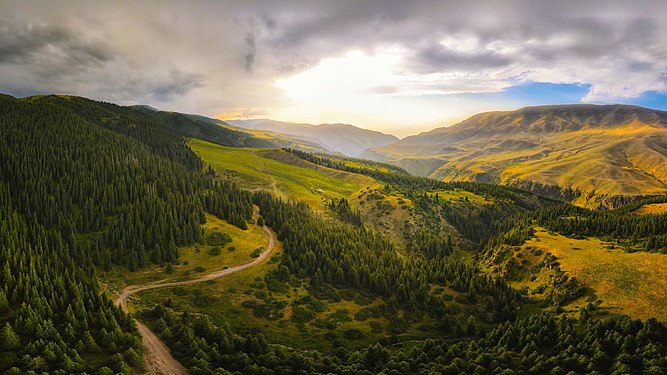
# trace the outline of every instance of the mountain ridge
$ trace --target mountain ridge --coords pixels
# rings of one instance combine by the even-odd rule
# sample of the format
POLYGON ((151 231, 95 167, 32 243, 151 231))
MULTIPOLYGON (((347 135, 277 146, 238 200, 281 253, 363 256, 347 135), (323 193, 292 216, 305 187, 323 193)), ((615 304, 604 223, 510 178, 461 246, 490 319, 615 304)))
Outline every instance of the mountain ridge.
POLYGON ((577 190, 583 195, 606 196, 667 194, 667 129, 667 112, 637 106, 576 104, 526 107, 513 111, 483 112, 449 127, 443 127, 406 138, 392 145, 370 149, 363 152, 361 157, 397 164, 414 174, 450 181, 456 180, 489 182, 513 185, 537 184, 577 190))
POLYGON ((286 122, 268 119, 254 119, 252 120, 226 120, 227 123, 237 127, 253 129, 262 129, 304 138, 318 143, 332 151, 340 152, 346 155, 355 157, 360 155, 363 151, 369 148, 384 146, 397 142, 400 139, 392 135, 372 130, 360 128, 354 125, 339 123, 312 125, 314 124, 286 122))

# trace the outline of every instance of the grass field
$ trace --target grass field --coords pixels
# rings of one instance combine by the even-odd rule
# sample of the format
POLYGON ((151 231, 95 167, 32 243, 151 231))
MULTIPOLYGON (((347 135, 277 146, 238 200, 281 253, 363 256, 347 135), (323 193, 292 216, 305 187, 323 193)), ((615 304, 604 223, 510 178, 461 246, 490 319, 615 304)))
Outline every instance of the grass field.
POLYGON ((444 201, 454 202, 457 201, 463 201, 467 199, 471 203, 479 205, 492 203, 488 199, 482 196, 460 189, 456 188, 453 190, 443 190, 433 191, 429 193, 433 194, 437 193, 440 199, 444 201))
POLYGON ((369 177, 335 170, 306 162, 280 150, 256 149, 245 149, 226 147, 198 140, 190 140, 189 145, 203 160, 214 168, 220 174, 228 176, 236 181, 242 186, 249 189, 260 189, 269 191, 284 199, 298 200, 306 203, 317 210, 322 210, 323 202, 334 198, 349 197, 369 186, 378 186, 378 182, 369 177))
MULTIPOLYGON (((612 249, 610 244, 595 238, 580 240, 557 235, 538 228, 535 237, 524 244, 523 248, 533 247, 551 253, 556 257, 562 270, 582 282, 586 287, 591 288, 602 302, 600 306, 612 313, 620 313, 643 319, 654 317, 667 322, 667 255, 641 252, 628 253, 620 249, 612 249)), ((572 304, 586 305, 580 301, 576 301, 572 304)))
POLYGON ((167 279, 182 280, 194 277, 198 274, 208 272, 226 267, 245 263, 252 260, 251 254, 256 248, 265 248, 267 240, 262 228, 251 224, 247 230, 242 230, 210 214, 206 214, 206 222, 203 226, 205 239, 204 243, 180 248, 179 264, 175 266, 175 272, 167 274, 164 267, 153 265, 135 272, 131 272, 125 267, 114 267, 108 273, 98 269, 97 273, 99 282, 107 286, 109 292, 114 294, 122 290, 129 285, 135 285, 167 279), (219 246, 221 255, 211 255, 210 250, 215 247, 207 244, 206 239, 213 232, 225 233, 231 237, 232 241, 223 246, 219 246))
MULTIPOLYGON (((208 314, 218 325, 226 322, 238 332, 252 332, 259 329, 272 342, 301 348, 331 351, 343 343, 349 348, 361 348, 389 335, 387 328, 391 323, 383 317, 371 317, 363 321, 355 320, 355 314, 365 307, 377 306, 383 302, 379 299, 369 299, 361 304, 348 300, 337 302, 323 302, 323 311, 317 312, 311 320, 305 323, 292 322, 293 302, 309 295, 304 285, 292 285, 286 293, 268 291, 264 282, 264 275, 277 267, 283 246, 279 245, 272 259, 248 270, 211 282, 185 287, 177 291, 170 289, 140 292, 144 307, 163 302, 170 297, 177 310, 187 309, 192 312, 208 314), (271 312, 272 318, 256 316, 252 308, 244 307, 244 303, 250 301, 260 304, 282 303, 284 307, 271 312), (333 329, 317 327, 317 319, 322 321, 333 320, 337 326, 333 329), (341 339, 348 330, 356 330, 362 334, 356 339, 341 339), (203 305, 195 303, 196 295, 207 295, 210 303, 203 305), (347 319, 337 320, 332 317, 343 311, 347 319)), ((435 324, 433 320, 429 318, 414 324, 400 336, 405 340, 421 337, 435 337, 436 333, 430 334, 417 328, 422 324, 435 324)))
POLYGON ((667 203, 657 203, 655 204, 650 204, 644 205, 636 210, 634 212, 638 214, 660 214, 667 213, 667 203))

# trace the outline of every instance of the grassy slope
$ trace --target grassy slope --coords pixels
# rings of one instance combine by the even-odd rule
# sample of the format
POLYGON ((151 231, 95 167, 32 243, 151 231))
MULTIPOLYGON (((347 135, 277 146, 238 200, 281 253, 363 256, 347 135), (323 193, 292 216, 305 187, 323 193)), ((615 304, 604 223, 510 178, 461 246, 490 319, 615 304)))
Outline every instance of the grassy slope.
POLYGON ((640 214, 658 214, 667 213, 667 203, 657 203, 655 204, 649 204, 645 205, 634 211, 635 213, 640 214))
POLYGON ((267 190, 285 199, 298 200, 305 202, 318 211, 322 209, 324 200, 343 197, 349 197, 369 186, 378 186, 377 182, 369 177, 335 170, 305 162, 280 150, 250 149, 241 149, 221 146, 198 140, 191 140, 189 144, 196 153, 219 173, 224 174, 232 178, 245 188, 267 190))
POLYGON ((413 173, 446 180, 472 180, 510 184, 518 182, 530 182, 578 189, 585 193, 612 195, 642 195, 667 193, 667 133, 664 114, 637 107, 617 106, 602 107, 572 106, 537 109, 538 115, 530 115, 531 109, 480 114, 452 127, 438 129, 429 133, 407 138, 395 144, 371 150, 378 158, 399 164, 413 173))
POLYGON ((431 174, 432 177, 447 180, 473 180, 484 174, 488 175, 492 181, 507 184, 519 181, 530 181, 542 184, 576 188, 584 192, 595 192, 599 194, 620 195, 667 194, 667 174, 658 166, 667 164, 667 156, 655 150, 651 143, 651 137, 660 134, 663 139, 667 139, 667 130, 657 130, 636 124, 610 131, 584 130, 558 135, 544 141, 539 147, 515 150, 502 150, 486 151, 479 154, 479 149, 454 153, 446 155, 449 161, 431 174))
MULTIPOLYGON (((534 238, 528 241, 522 246, 522 250, 532 247, 551 253, 557 258, 561 269, 569 275, 575 277, 587 287, 592 289, 602 302, 601 307, 613 313, 620 313, 643 319, 655 317, 663 321, 667 321, 667 255, 641 252, 628 253, 620 249, 610 249, 611 245, 595 238, 580 240, 549 233, 539 227, 534 238)), ((578 299, 567 307, 585 306, 587 302, 578 299)), ((517 287, 530 284, 528 283, 517 283, 517 287)))
MULTIPOLYGON (((338 323, 336 330, 331 330, 315 327, 314 320, 307 323, 301 328, 291 320, 292 302, 296 299, 309 295, 304 286, 290 289, 287 293, 275 293, 267 290, 262 281, 265 274, 277 267, 277 262, 269 261, 245 271, 217 280, 213 283, 196 285, 185 288, 189 294, 178 296, 167 290, 142 292, 141 297, 149 303, 163 302, 167 298, 172 298, 178 311, 186 308, 190 311, 206 313, 215 321, 226 321, 237 331, 260 329, 271 342, 306 349, 314 349, 326 351, 332 351, 338 346, 324 336, 330 331, 339 335, 347 329, 357 329, 363 333, 365 337, 353 340, 343 340, 348 348, 362 348, 390 334, 386 332, 371 333, 371 321, 380 324, 385 330, 390 322, 384 318, 370 318, 364 321, 354 320, 354 314, 364 307, 379 305, 382 301, 378 299, 365 306, 352 301, 326 302, 326 310, 316 314, 315 319, 324 319, 329 315, 340 309, 346 309, 352 321, 338 323), (253 315, 253 310, 242 306, 243 301, 265 302, 254 295, 258 292, 265 292, 269 298, 265 301, 283 301, 287 304, 280 319, 271 320, 253 315), (197 307, 193 302, 195 293, 204 293, 214 299, 210 305, 197 307)), ((401 335, 406 339, 424 337, 436 337, 437 334, 430 335, 417 329, 417 325, 413 325, 409 330, 401 335)), ((433 324, 432 319, 425 319, 420 324, 433 324)), ((275 257, 280 255, 282 248, 278 247, 275 257)))

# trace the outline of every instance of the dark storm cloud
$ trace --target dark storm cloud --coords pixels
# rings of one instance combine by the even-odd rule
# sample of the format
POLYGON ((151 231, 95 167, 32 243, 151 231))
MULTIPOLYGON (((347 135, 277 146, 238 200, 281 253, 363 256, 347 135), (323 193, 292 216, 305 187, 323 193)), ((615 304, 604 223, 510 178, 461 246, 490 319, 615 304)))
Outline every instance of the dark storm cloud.
POLYGON ((111 48, 100 42, 87 41, 81 38, 82 33, 64 27, 51 25, 35 25, 26 22, 16 23, 5 20, 0 20, 0 63, 28 63, 43 64, 60 59, 63 63, 72 64, 92 64, 101 63, 111 60, 114 54, 111 48))
POLYGON ((170 71, 166 78, 148 85, 145 87, 141 87, 139 91, 142 91, 153 97, 157 100, 163 102, 186 94, 196 88, 204 86, 204 75, 192 73, 187 73, 179 71, 170 71))
POLYGON ((255 62, 257 50, 256 49, 256 43, 254 34, 250 33, 247 33, 244 38, 245 51, 244 56, 244 60, 245 62, 244 67, 246 72, 252 72, 253 66, 255 62))
POLYGON ((470 51, 462 52, 449 49, 440 45, 433 45, 418 51, 412 57, 413 62, 409 65, 416 71, 420 73, 430 73, 456 69, 469 69, 492 68, 506 66, 512 63, 512 59, 506 56, 501 55, 492 51, 470 51))

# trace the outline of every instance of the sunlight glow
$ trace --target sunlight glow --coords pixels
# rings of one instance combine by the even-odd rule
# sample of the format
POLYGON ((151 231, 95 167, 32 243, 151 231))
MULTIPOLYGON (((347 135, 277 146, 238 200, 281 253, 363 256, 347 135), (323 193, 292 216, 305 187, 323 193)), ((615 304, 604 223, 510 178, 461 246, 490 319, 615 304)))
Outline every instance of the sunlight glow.
POLYGON ((401 136, 444 125, 463 119, 479 104, 456 98, 447 98, 446 94, 481 91, 499 91, 507 85, 503 82, 495 82, 490 77, 466 75, 456 72, 425 74, 414 74, 403 68, 408 57, 407 51, 396 48, 388 48, 376 51, 372 54, 356 50, 345 53, 338 57, 324 59, 317 65, 295 75, 276 80, 274 85, 283 91, 288 104, 272 115, 273 118, 288 121, 320 123, 325 122, 346 122, 365 127, 388 131, 401 136))

